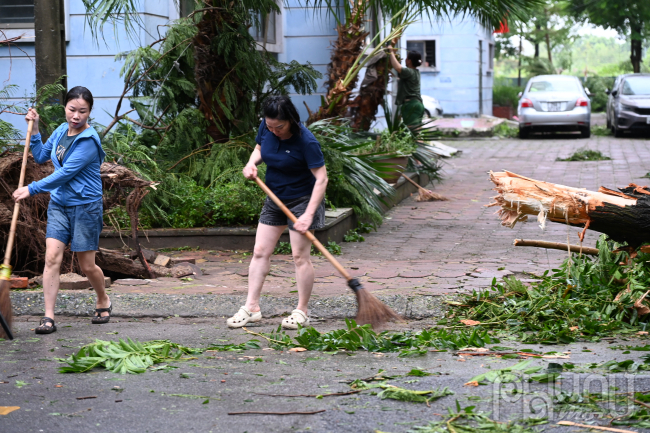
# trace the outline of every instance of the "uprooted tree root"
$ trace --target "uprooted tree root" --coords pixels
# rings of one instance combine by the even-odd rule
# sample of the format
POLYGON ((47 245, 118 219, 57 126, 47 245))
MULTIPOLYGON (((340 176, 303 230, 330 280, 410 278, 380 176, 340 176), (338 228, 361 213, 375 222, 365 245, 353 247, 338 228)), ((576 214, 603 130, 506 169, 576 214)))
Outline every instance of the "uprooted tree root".
MULTIPOLYGON (((47 210, 50 198, 49 194, 40 194, 21 201, 12 264, 14 273, 21 275, 40 275, 44 266, 46 244, 47 210)), ((127 168, 113 163, 104 163, 101 167, 101 175, 104 192, 104 207, 105 211, 126 201, 132 227, 138 227, 138 210, 149 186, 154 183, 140 178, 127 168)), ((15 202, 12 197, 18 183, 22 160, 22 153, 6 151, 0 155, 0 251, 4 254, 15 202)), ((50 175, 54 170, 52 163, 37 164, 32 155, 29 155, 25 175, 25 185, 50 175)), ((70 249, 65 250, 62 266, 63 272, 82 272, 70 249)))

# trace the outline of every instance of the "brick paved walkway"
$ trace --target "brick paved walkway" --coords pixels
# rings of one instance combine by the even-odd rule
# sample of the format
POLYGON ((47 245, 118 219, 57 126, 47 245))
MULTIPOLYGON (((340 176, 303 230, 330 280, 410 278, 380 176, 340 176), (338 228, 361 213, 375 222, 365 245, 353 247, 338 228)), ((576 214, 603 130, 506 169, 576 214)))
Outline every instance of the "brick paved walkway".
MULTIPOLYGON (((366 287, 383 294, 409 294, 440 295, 489 285, 493 278, 513 273, 525 279, 523 272, 540 273, 559 264, 567 255, 563 252, 511 246, 514 238, 522 238, 566 242, 568 233, 572 243, 577 243, 579 230, 550 222, 544 233, 535 222, 521 224, 512 230, 501 226, 494 213, 497 208, 485 208, 494 194, 486 172, 505 169, 536 179, 595 190, 601 185, 610 187, 623 186, 631 182, 645 184, 642 176, 650 170, 650 140, 635 138, 594 137, 590 140, 554 137, 529 140, 493 140, 457 141, 450 144, 463 150, 462 156, 447 161, 444 172, 445 180, 434 189, 449 198, 447 202, 418 203, 412 197, 391 210, 379 230, 365 236, 367 242, 342 244, 343 254, 338 258, 355 275, 359 276, 366 287), (610 157, 611 161, 589 162, 555 162, 556 157, 566 157, 585 145, 610 157)), ((164 278, 143 286, 113 285, 113 292, 245 294, 249 257, 238 252, 216 252, 198 251, 179 255, 196 258, 208 274, 195 281, 182 283, 176 279, 164 278)), ((295 296, 293 265, 288 256, 274 256, 271 271, 264 288, 263 294, 273 296, 295 296)), ((331 266, 321 258, 315 256, 316 277, 315 298, 348 293, 347 287, 331 266)), ((584 246, 594 246, 598 233, 588 231, 584 246)))

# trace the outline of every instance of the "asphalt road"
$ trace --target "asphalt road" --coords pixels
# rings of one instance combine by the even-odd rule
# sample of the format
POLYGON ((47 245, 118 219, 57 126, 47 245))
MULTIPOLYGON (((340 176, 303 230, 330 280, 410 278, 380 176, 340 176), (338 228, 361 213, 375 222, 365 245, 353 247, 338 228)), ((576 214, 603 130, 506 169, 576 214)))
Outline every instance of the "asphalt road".
MULTIPOLYGON (((601 415, 552 404, 553 396, 561 389, 567 392, 600 391, 635 392, 650 390, 650 376, 644 372, 636 374, 609 374, 591 365, 609 360, 639 359, 645 352, 623 353, 622 345, 644 345, 646 336, 561 346, 524 345, 503 340, 500 344, 513 350, 530 349, 542 352, 568 352, 568 358, 534 358, 530 365, 548 368, 550 363, 576 365, 572 371, 564 372, 556 384, 530 383, 520 378, 513 384, 464 386, 474 375, 516 364, 519 359, 503 359, 493 356, 461 356, 454 352, 429 352, 426 356, 400 358, 395 354, 351 353, 293 352, 270 350, 263 340, 261 349, 242 352, 205 352, 194 359, 169 363, 177 368, 134 375, 120 375, 103 370, 74 374, 60 374, 58 358, 63 358, 96 339, 111 340, 129 337, 141 341, 164 339, 192 347, 245 342, 254 337, 241 330, 228 330, 221 320, 171 318, 167 319, 115 320, 107 325, 91 325, 88 319, 60 318, 58 333, 37 337, 32 331, 37 318, 21 318, 15 327, 18 339, 0 342, 0 406, 20 406, 18 410, 0 417, 0 433, 50 432, 315 432, 402 432, 443 419, 440 415, 460 407, 474 406, 501 421, 547 416, 550 422, 537 428, 553 432, 576 431, 574 427, 556 427, 558 420, 605 423, 597 417, 622 415, 629 408, 627 404, 614 405, 601 415), (415 390, 426 390, 447 387, 455 393, 427 404, 382 399, 369 390, 350 395, 323 397, 278 397, 259 394, 298 394, 317 395, 351 391, 348 381, 371 377, 382 369, 395 378, 388 380, 389 384, 415 390), (280 412, 323 410, 312 415, 228 415, 229 412, 250 411, 280 412), (435 374, 425 377, 404 376, 414 368, 435 374), (517 387, 519 393, 505 392, 517 387)), ((341 321, 324 321, 313 324, 321 331, 343 328, 341 321)), ((396 327, 400 329, 421 329, 432 324, 427 322, 411 322, 396 327)), ((256 332, 271 332, 278 324, 268 323, 250 329, 256 332)))

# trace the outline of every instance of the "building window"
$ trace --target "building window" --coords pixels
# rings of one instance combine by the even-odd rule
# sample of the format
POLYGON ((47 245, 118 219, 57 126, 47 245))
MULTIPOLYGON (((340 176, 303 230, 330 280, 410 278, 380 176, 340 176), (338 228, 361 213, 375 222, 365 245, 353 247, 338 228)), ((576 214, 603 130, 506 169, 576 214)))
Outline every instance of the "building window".
POLYGON ((259 16, 259 23, 250 27, 249 31, 251 35, 257 42, 260 50, 265 50, 272 53, 278 53, 282 52, 283 40, 282 17, 283 8, 282 3, 278 3, 280 9, 280 13, 273 12, 264 16, 259 16))
POLYGON ((424 70, 439 70, 438 59, 438 45, 437 40, 433 39, 427 40, 408 40, 406 44, 407 51, 414 51, 419 52, 422 56, 422 63, 421 68, 424 70))
POLYGON ((494 67, 494 55, 495 53, 494 48, 494 44, 489 42, 488 47, 488 71, 492 71, 494 67))
POLYGON ((34 27, 34 0, 4 0, 0 2, 0 28, 10 29, 11 28, 18 28, 22 29, 34 27))
POLYGON ((250 32, 254 39, 260 43, 275 44, 277 43, 276 25, 277 17, 275 12, 271 12, 271 13, 264 16, 259 16, 259 25, 253 24, 250 29, 250 32))
POLYGON ((195 0, 180 0, 179 2, 180 16, 182 17, 186 17, 196 9, 196 4, 195 0))

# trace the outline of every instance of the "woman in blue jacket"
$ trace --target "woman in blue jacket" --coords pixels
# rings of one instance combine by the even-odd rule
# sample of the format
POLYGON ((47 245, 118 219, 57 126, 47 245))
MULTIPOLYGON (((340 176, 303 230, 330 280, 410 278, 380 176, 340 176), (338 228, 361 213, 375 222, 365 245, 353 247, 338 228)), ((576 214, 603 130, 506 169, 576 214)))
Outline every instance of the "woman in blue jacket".
POLYGON ((35 332, 39 334, 47 334, 57 331, 54 319, 54 309, 59 286, 60 269, 65 249, 68 243, 76 254, 81 268, 97 293, 96 308, 92 323, 99 324, 109 322, 112 309, 111 302, 105 290, 103 271, 95 264, 95 253, 98 249, 99 235, 103 226, 102 184, 100 174, 100 168, 105 156, 99 136, 93 127, 87 123, 93 104, 92 93, 84 87, 79 86, 71 89, 65 97, 65 113, 67 122, 59 126, 46 143, 42 143, 38 127, 39 116, 35 109, 30 108, 25 121, 34 120, 31 142, 31 149, 35 160, 39 165, 51 160, 56 170, 50 176, 18 189, 12 195, 18 201, 39 193, 50 192, 46 238, 46 251, 43 283, 45 314, 35 332))

